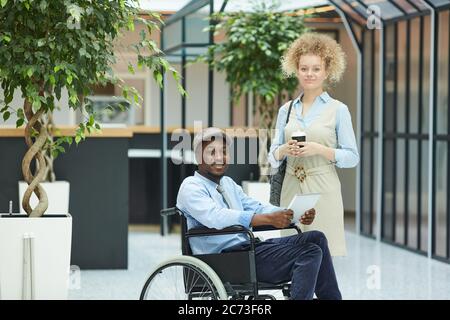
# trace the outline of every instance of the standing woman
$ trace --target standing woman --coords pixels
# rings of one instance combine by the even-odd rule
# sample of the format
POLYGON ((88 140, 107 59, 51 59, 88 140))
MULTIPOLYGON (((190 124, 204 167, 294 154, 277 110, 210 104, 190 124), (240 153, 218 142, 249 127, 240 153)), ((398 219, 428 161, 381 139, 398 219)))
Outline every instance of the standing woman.
POLYGON ((344 168, 355 167, 360 160, 349 111, 346 105, 330 96, 326 91, 326 85, 339 82, 345 69, 345 55, 339 44, 328 36, 315 33, 305 33, 292 43, 283 58, 282 65, 284 72, 288 75, 296 75, 303 91, 293 102, 291 111, 288 119, 289 101, 279 109, 276 126, 276 133, 268 155, 272 168, 278 168, 283 160, 287 160, 286 171, 281 192, 280 207, 287 207, 295 194, 320 193, 321 196, 316 206, 316 217, 312 225, 300 225, 302 231, 315 230, 321 231, 327 236, 330 251, 333 256, 346 256, 344 228, 344 213, 340 182, 335 167, 344 168), (298 142, 292 139, 293 133, 299 131, 306 133, 306 142, 298 142))

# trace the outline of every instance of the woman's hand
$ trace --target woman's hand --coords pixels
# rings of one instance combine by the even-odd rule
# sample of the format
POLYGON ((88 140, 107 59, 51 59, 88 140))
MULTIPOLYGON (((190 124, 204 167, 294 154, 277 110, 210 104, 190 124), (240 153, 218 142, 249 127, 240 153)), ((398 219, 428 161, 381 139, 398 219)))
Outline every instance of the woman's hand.
POLYGON ((314 142, 298 142, 299 145, 303 147, 299 148, 299 150, 300 150, 298 154, 299 157, 305 157, 317 155, 321 155, 323 154, 324 146, 318 143, 314 142))
POLYGON ((308 225, 312 224, 313 221, 315 217, 316 212, 314 208, 309 210, 308 210, 302 215, 300 219, 300 223, 304 225, 308 225))
POLYGON ((300 148, 297 141, 295 140, 289 140, 289 141, 281 146, 282 149, 280 150, 283 157, 284 156, 289 156, 298 157, 300 153, 300 148))

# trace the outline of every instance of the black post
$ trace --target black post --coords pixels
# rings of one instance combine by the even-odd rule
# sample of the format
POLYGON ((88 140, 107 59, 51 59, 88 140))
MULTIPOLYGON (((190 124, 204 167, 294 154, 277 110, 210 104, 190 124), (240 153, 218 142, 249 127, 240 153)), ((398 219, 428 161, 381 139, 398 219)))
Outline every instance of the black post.
MULTIPOLYGON (((208 72, 208 127, 211 127, 213 124, 213 99, 214 79, 214 71, 213 67, 209 61, 208 72)), ((209 45, 212 45, 214 42, 214 31, 210 28, 209 35, 209 45)), ((210 17, 214 12, 214 1, 210 0, 210 17)), ((213 20, 210 20, 210 27, 215 23, 213 20)))
POLYGON ((404 227, 405 225, 404 234, 404 245, 407 246, 408 244, 409 217, 409 166, 410 168, 409 159, 409 140, 408 136, 410 132, 410 114, 409 110, 410 102, 410 63, 411 59, 410 36, 410 29, 411 27, 410 20, 407 20, 406 28, 406 70, 405 79, 406 83, 405 94, 405 131, 406 135, 405 142, 405 169, 404 174, 405 178, 404 185, 404 227))
MULTIPOLYGON (((371 134, 370 139, 370 182, 370 220, 370 235, 374 234, 373 233, 373 220, 375 209, 374 205, 375 195, 374 189, 375 179, 375 167, 374 169, 375 161, 375 136, 371 134)), ((375 70, 375 32, 373 29, 371 32, 371 110, 370 114, 371 120, 371 133, 375 133, 375 70)), ((382 134, 378 133, 378 138, 380 138, 382 134)))
POLYGON ((431 130, 431 134, 432 140, 428 142, 431 143, 433 159, 432 168, 431 186, 431 190, 428 191, 432 194, 431 209, 432 220, 431 233, 432 231, 431 240, 431 256, 435 255, 436 249, 436 212, 435 208, 436 196, 436 187, 435 183, 436 179, 436 130, 435 130, 437 111, 437 106, 438 88, 439 84, 438 79, 439 46, 439 14, 437 11, 435 14, 435 19, 434 28, 435 32, 434 37, 434 57, 433 72, 434 84, 433 91, 429 93, 433 95, 433 103, 432 107, 433 111, 432 124, 432 128, 428 128, 431 130))
MULTIPOLYGON (((423 112, 424 114, 423 105, 423 82, 419 80, 423 79, 423 71, 424 37, 424 18, 422 15, 420 18, 420 26, 419 49, 419 55, 418 96, 419 103, 418 126, 418 132, 421 136, 423 131, 421 119, 423 119, 423 112)), ((420 252, 421 244, 421 233, 422 211, 422 200, 421 196, 422 192, 422 139, 419 139, 418 144, 418 170, 417 177, 418 175, 417 198, 417 236, 418 234, 417 243, 417 248, 420 252)))
MULTIPOLYGON (((166 150, 166 146, 167 142, 165 122, 164 90, 164 79, 165 75, 164 73, 164 69, 160 69, 163 73, 162 85, 160 91, 160 130, 161 148, 160 146, 161 154, 161 160, 160 165, 161 171, 160 180, 161 194, 161 198, 160 209, 163 209, 167 207, 167 173, 166 150)), ((166 233, 167 221, 167 217, 160 217, 161 224, 160 225, 160 232, 163 237, 166 233)), ((161 34, 160 38, 161 48, 164 49, 164 29, 165 28, 161 27, 161 34)))

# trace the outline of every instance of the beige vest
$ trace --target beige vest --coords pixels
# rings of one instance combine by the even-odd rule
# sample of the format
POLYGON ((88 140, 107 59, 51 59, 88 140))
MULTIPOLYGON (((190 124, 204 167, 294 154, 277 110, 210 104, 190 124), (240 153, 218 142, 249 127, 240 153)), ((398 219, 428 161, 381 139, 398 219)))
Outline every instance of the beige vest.
MULTIPOLYGON (((344 227, 343 207, 340 182, 334 165, 322 156, 317 155, 308 157, 287 157, 287 161, 286 174, 283 183, 281 194, 280 205, 283 207, 287 207, 292 199, 296 194, 317 193, 321 193, 321 196, 316 206, 316 216, 314 221, 310 226, 300 225, 302 231, 317 230, 322 232, 326 235, 331 254, 334 256, 341 256, 346 255, 346 251, 344 227)), ((306 141, 319 143, 328 147, 333 148, 337 148, 336 123, 336 115, 340 102, 334 99, 330 99, 327 106, 322 112, 307 128, 303 127, 297 118, 294 108, 292 110, 284 132, 286 141, 290 140, 293 132, 299 130, 306 132, 306 141)))

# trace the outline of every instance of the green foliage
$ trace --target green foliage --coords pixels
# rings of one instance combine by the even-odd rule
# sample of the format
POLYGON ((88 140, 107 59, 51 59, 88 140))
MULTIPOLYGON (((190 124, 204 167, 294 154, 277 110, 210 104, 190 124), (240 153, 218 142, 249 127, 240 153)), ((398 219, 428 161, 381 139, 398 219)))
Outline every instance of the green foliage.
POLYGON ((283 54, 292 42, 301 34, 306 31, 302 17, 284 12, 276 12, 277 5, 267 6, 263 5, 255 7, 253 12, 243 12, 216 14, 211 18, 219 22, 213 27, 216 33, 222 32, 227 36, 224 42, 213 45, 208 48, 208 54, 201 58, 205 61, 211 61, 217 71, 226 71, 226 79, 233 88, 233 98, 237 100, 243 94, 252 92, 262 104, 269 105, 273 104, 276 96, 283 92, 293 93, 299 84, 296 78, 287 78, 283 75, 280 62, 283 54))
MULTIPOLYGON (((42 108, 47 113, 51 113, 55 108, 56 99, 60 100, 62 90, 66 89, 69 96, 68 107, 74 109, 82 108, 86 102, 86 97, 92 93, 92 88, 97 85, 120 84, 111 67, 116 62, 114 45, 124 30, 133 30, 135 22, 146 25, 146 31, 141 32, 139 42, 132 45, 130 49, 138 55, 139 68, 148 67, 156 80, 161 85, 162 74, 169 71, 179 80, 178 74, 163 57, 155 42, 149 38, 152 31, 159 29, 158 24, 163 22, 157 13, 147 13, 149 19, 142 19, 137 8, 138 0, 22 0, 18 1, 0 0, 0 83, 4 93, 4 97, 0 112, 5 120, 14 112, 18 115, 17 127, 23 125, 27 120, 23 113, 12 109, 10 104, 16 91, 20 90, 22 96, 32 104, 34 112, 42 108)), ((85 138, 85 133, 100 128, 88 110, 85 119, 79 124, 75 139, 76 144, 85 138)), ((132 101, 138 100, 135 90, 128 89, 131 94, 124 97, 132 101)))

